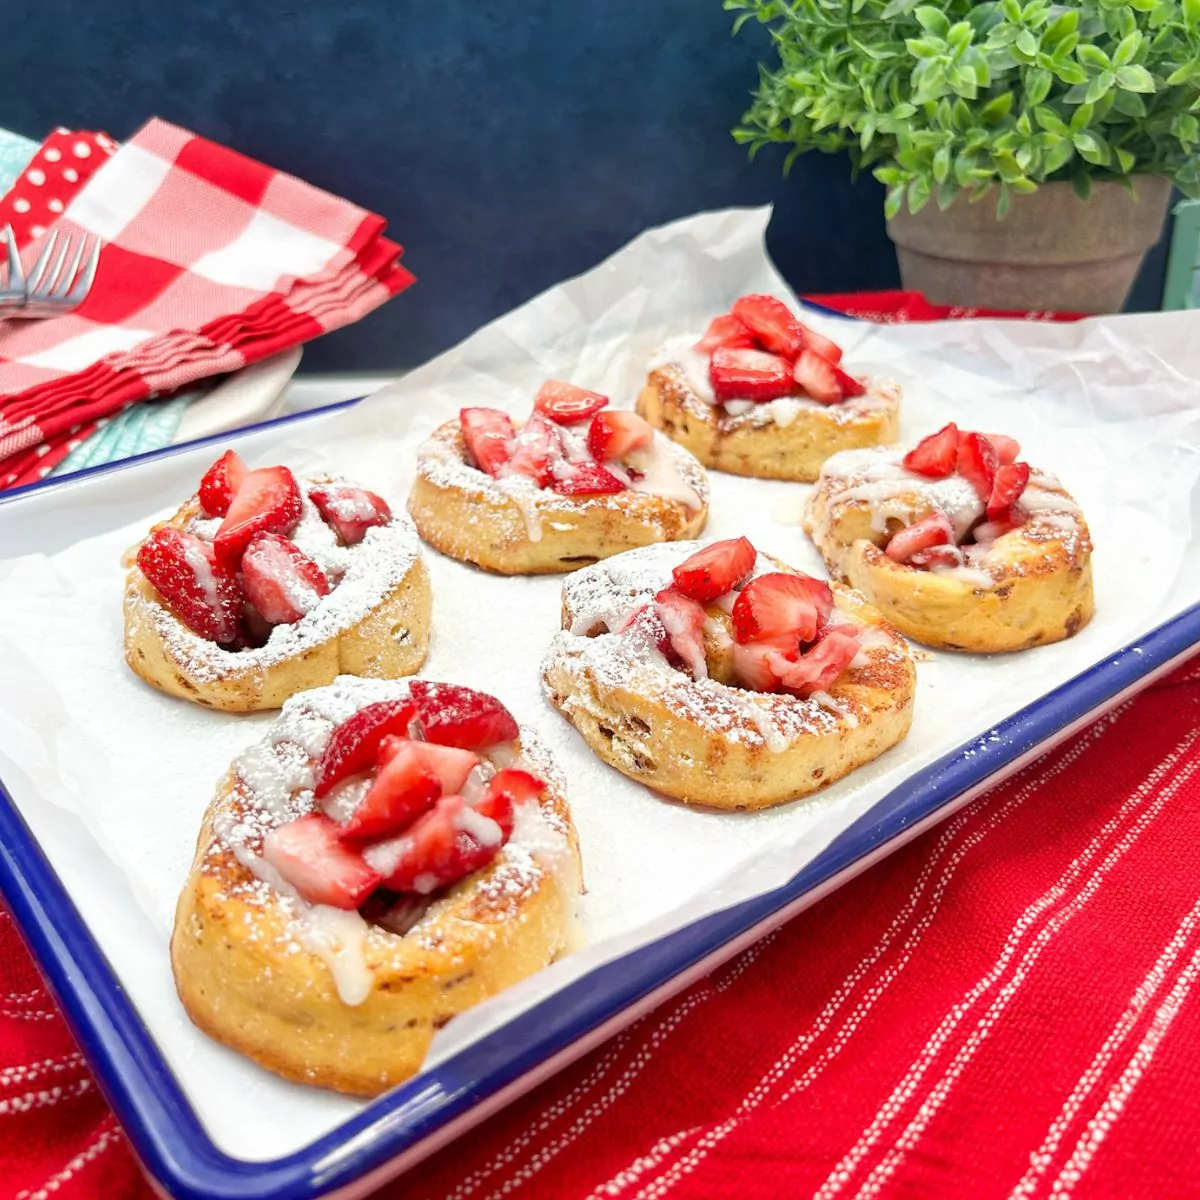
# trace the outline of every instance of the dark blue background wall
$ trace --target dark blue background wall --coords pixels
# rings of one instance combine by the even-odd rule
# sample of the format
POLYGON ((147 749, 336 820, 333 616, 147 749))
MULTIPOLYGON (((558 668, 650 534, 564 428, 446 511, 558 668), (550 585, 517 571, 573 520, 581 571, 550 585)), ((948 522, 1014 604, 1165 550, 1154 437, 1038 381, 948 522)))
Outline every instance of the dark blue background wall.
MULTIPOLYGON (((0 125, 37 137, 59 124, 105 130, 122 139, 155 113, 385 214, 420 283, 359 325, 322 339, 307 351, 306 370, 394 368, 419 363, 559 279, 587 269, 646 227, 707 208, 776 202, 769 246, 781 270, 798 292, 894 287, 899 279, 881 215, 881 189, 870 179, 851 185, 846 160, 807 154, 786 182, 779 177, 779 155, 764 155, 752 165, 729 137, 756 79, 755 58, 767 50, 761 29, 732 40, 720 0, 382 0, 371 3, 266 4, 252 0, 160 1, 42 0, 9 6, 0 77, 0 125)), ((1161 248, 1143 272, 1132 306, 1157 308, 1164 266, 1161 248)))

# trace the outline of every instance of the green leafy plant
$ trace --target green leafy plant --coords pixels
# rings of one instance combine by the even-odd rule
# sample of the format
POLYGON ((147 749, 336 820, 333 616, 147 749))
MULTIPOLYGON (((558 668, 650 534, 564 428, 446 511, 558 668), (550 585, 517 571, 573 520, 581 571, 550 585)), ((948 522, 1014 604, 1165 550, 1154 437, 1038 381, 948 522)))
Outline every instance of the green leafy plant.
POLYGON ((1070 180, 1084 198, 1093 179, 1152 172, 1168 176, 1188 196, 1200 195, 1200 0, 1076 0, 1071 3, 951 0, 935 5, 913 0, 723 0, 726 10, 739 11, 734 32, 753 18, 769 27, 779 65, 762 65, 754 101, 733 136, 755 153, 766 145, 787 145, 784 172, 805 151, 849 152, 855 173, 867 167, 887 186, 886 215, 895 215, 905 201, 915 213, 933 198, 945 209, 962 190, 976 201, 998 186, 998 213, 1003 217, 1014 194, 1033 192, 1040 182, 1070 180))

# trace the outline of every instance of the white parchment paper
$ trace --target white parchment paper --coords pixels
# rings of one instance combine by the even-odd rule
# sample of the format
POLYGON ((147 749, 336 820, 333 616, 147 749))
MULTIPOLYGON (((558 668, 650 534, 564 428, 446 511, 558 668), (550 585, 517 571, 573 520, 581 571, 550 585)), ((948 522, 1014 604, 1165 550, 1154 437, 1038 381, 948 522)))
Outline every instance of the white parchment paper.
MULTIPOLYGON (((427 550, 434 591, 434 641, 425 674, 493 691, 542 735, 566 771, 589 891, 580 908, 585 948, 445 1028, 430 1056, 439 1061, 593 967, 704 915, 783 883, 876 800, 916 770, 1101 659, 1159 621, 1185 603, 1200 598, 1175 586, 1194 549, 1190 517, 1200 461, 1200 351, 1182 317, 1094 320, 1070 327, 986 321, 915 327, 873 327, 812 314, 811 323, 842 342, 851 370, 895 377, 904 385, 903 435, 913 439, 948 421, 1017 437, 1029 462, 1059 475, 1084 508, 1096 543, 1097 619, 1069 642, 996 659, 933 653, 921 663, 915 722, 908 741, 815 799, 756 814, 701 813, 662 799, 601 764, 540 694, 539 663, 559 620, 560 580, 493 578, 427 550)), ((105 524, 102 498, 119 493, 121 477, 78 485, 82 529, 90 534, 57 553, 0 560, 0 773, 31 820, 77 819, 56 864, 69 887, 90 888, 87 847, 97 846, 116 869, 112 911, 94 916, 96 934, 218 1144, 237 1155, 259 1159, 294 1150, 354 1112, 355 1103, 279 1082, 192 1029, 175 998, 166 957, 174 906, 212 788, 229 763, 273 718, 219 715, 156 693, 130 674, 121 657, 122 552, 194 489, 200 471, 188 462, 169 491, 120 529, 105 524)), ((767 210, 705 214, 645 234, 589 273, 551 290, 354 409, 281 435, 268 457, 306 472, 326 467, 360 480, 403 509, 419 441, 464 405, 495 405, 523 417, 544 377, 569 378, 631 405, 653 351, 669 336, 696 330, 748 290, 788 294, 762 249, 767 210)), ((709 537, 748 534, 759 548, 819 574, 822 564, 797 525, 809 487, 713 474, 709 537)))

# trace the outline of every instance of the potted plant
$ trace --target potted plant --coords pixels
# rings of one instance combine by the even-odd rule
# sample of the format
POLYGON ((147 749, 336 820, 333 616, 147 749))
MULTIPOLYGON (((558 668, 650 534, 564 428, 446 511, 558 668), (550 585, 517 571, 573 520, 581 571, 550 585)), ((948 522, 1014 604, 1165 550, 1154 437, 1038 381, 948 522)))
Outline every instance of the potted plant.
POLYGON ((935 5, 913 0, 723 0, 726 10, 738 11, 734 32, 751 18, 769 26, 778 61, 762 66, 752 105, 733 135, 754 153, 773 143, 789 147, 783 170, 808 150, 849 153, 855 173, 867 167, 887 188, 885 212, 905 283, 936 302, 1001 308, 1112 311, 1120 308, 1146 252, 1159 237, 1173 184, 1190 197, 1200 195, 1200 0, 1001 0, 985 3, 950 0, 935 5))

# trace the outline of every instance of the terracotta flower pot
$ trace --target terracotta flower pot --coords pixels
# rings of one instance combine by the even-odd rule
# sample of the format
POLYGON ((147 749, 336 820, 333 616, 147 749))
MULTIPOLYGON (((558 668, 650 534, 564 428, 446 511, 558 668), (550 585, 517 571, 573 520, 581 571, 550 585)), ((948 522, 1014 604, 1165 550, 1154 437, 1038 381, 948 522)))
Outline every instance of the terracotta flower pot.
POLYGON ((888 234, 896 246, 904 287, 922 292, 933 303, 1002 309, 1111 312, 1120 310, 1146 253, 1160 236, 1171 192, 1171 182, 1163 176, 1135 175, 1136 200, 1121 182, 1094 181, 1088 201, 1079 200, 1069 183, 1041 184, 1035 193, 1015 196, 1006 218, 997 220, 994 194, 973 205, 962 194, 944 213, 932 202, 914 216, 905 209, 888 223, 888 234))

